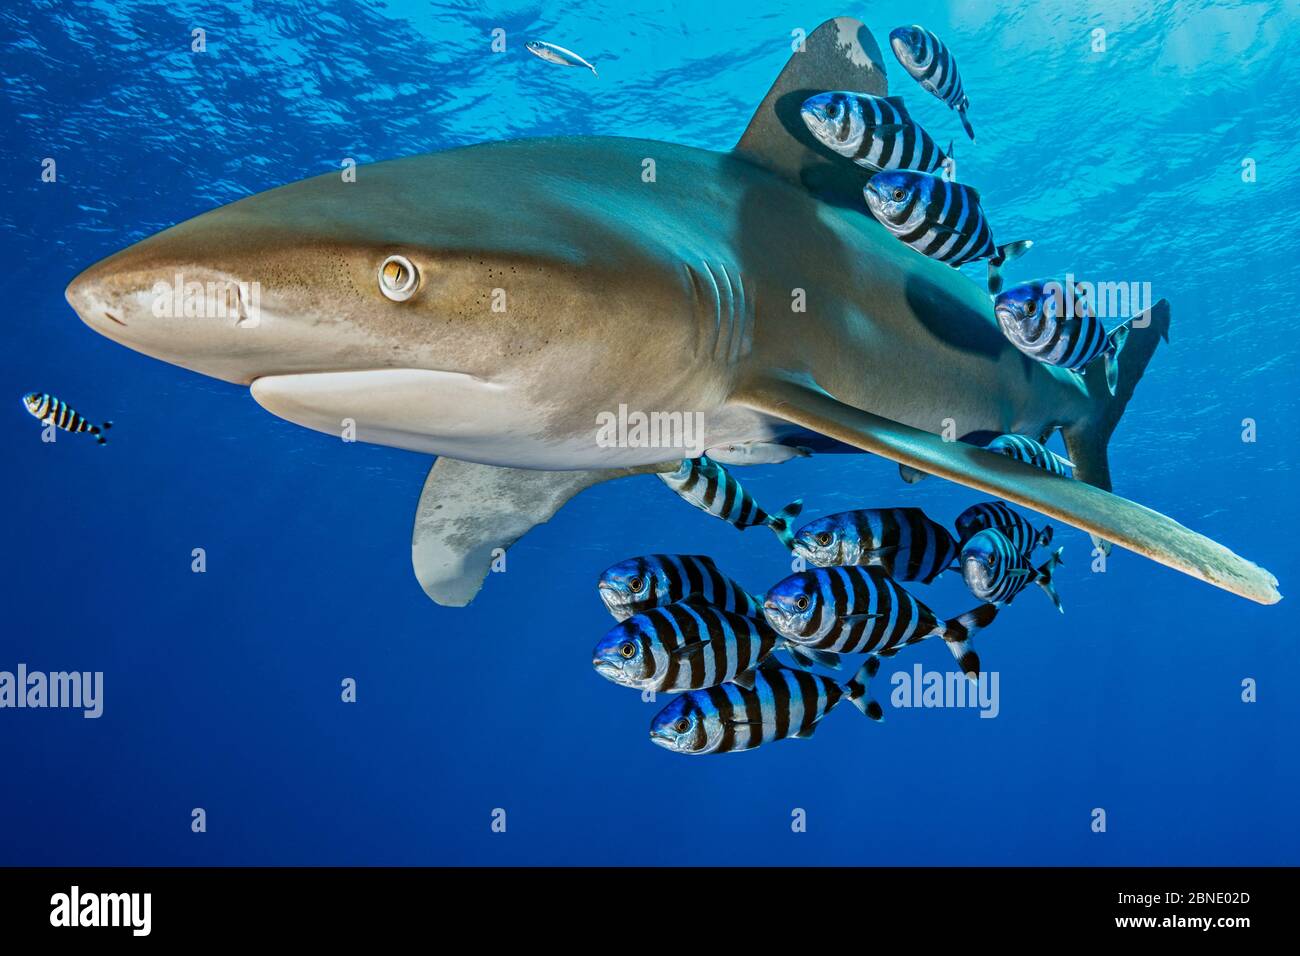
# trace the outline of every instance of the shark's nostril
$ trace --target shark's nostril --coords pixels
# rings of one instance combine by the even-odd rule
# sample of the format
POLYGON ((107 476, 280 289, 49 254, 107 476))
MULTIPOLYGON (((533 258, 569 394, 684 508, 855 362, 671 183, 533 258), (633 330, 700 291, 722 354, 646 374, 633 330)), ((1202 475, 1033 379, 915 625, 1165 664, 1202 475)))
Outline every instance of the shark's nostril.
POLYGON ((104 317, 115 323, 125 327, 126 323, 120 318, 120 316, 110 309, 105 309, 102 313, 104 317))

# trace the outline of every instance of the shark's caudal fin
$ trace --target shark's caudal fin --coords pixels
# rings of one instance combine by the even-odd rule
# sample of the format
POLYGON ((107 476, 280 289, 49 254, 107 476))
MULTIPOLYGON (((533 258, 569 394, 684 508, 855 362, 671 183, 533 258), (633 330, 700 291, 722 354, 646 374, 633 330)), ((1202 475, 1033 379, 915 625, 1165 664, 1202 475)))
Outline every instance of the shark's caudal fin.
POLYGON ((1101 361, 1089 366, 1084 377, 1084 384, 1093 403, 1093 414, 1062 432, 1069 458, 1074 464, 1074 478, 1107 490, 1112 487, 1107 451, 1109 440, 1160 341, 1169 341, 1170 306, 1167 300, 1161 299, 1154 306, 1124 323, 1130 331, 1118 344, 1123 345, 1123 356, 1115 373, 1113 389, 1108 381, 1107 368, 1101 361))
POLYGON ((442 457, 431 468, 419 500, 412 538, 412 559, 416 576, 427 595, 439 605, 466 606, 478 592, 493 563, 523 534, 552 517, 566 502, 585 489, 601 482, 657 469, 618 469, 550 472, 475 464, 442 457))
MULTIPOLYGON (((1260 603, 1270 604, 1280 600, 1275 576, 1219 544, 1184 527, 1168 517, 1082 481, 1065 478, 963 442, 945 442, 940 436, 843 404, 807 379, 770 377, 755 382, 732 397, 735 402, 909 466, 1003 498, 1062 521, 1224 589, 1260 603)), ((1128 344, 1115 404, 1104 406, 1097 426, 1108 436, 1154 346, 1150 336, 1128 344)), ((1088 460, 1071 448, 1073 461, 1088 460)))
POLYGON ((736 154, 807 188, 810 192, 836 204, 862 207, 862 190, 871 173, 832 155, 816 141, 801 118, 801 106, 808 97, 830 90, 848 90, 885 97, 889 93, 880 49, 870 32, 858 19, 840 17, 824 22, 804 39, 803 48, 793 55, 757 109, 735 149, 736 154))

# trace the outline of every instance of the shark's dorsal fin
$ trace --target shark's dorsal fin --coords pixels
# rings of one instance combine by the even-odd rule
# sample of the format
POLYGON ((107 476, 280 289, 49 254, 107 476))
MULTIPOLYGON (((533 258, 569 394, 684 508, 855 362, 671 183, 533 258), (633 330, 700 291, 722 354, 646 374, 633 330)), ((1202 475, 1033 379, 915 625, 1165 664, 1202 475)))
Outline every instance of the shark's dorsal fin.
POLYGON ((861 191, 870 173, 848 162, 827 157, 803 122, 799 109, 807 98, 824 91, 842 90, 887 96, 887 81, 880 49, 867 27, 854 18, 840 17, 825 22, 804 39, 803 49, 794 53, 759 106, 734 150, 737 154, 811 190, 815 194, 837 204, 862 205, 861 191))

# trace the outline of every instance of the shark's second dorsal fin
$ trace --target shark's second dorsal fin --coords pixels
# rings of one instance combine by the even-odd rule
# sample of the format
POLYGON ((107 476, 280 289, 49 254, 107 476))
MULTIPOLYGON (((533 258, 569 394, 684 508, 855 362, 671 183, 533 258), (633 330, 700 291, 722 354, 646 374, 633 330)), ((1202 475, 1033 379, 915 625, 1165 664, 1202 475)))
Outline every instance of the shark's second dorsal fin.
POLYGON ((837 204, 862 205, 861 189, 870 175, 867 171, 838 157, 830 157, 809 132, 801 117, 800 108, 807 98, 821 92, 840 90, 887 96, 887 82, 880 49, 869 30, 859 21, 848 16, 826 21, 805 38, 802 50, 795 51, 760 105, 735 148, 737 155, 767 168, 837 204))

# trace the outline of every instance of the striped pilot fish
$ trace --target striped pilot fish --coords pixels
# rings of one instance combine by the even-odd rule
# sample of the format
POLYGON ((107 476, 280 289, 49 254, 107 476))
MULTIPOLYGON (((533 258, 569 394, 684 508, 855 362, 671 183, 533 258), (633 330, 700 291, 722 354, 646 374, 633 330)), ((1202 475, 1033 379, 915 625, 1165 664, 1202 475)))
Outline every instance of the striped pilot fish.
POLYGON ((661 554, 634 557, 613 565, 602 573, 598 582, 599 594, 606 607, 616 620, 622 621, 649 609, 692 599, 732 613, 763 618, 761 600, 748 592, 738 583, 722 574, 711 557, 700 555, 672 555, 661 554))
POLYGON ((528 51, 543 60, 558 65, 577 67, 582 67, 590 70, 594 75, 598 76, 595 66, 573 51, 545 41, 533 40, 526 42, 525 46, 528 51))
POLYGON ((967 116, 969 104, 955 59, 946 46, 931 32, 917 25, 895 28, 890 34, 890 46, 901 65, 925 89, 956 111, 969 138, 975 143, 975 134, 967 116))
POLYGON ((802 505, 800 499, 791 503, 775 515, 769 515, 725 468, 705 455, 695 459, 683 459, 677 470, 671 473, 659 473, 658 477, 686 501, 742 530, 750 526, 763 525, 769 526, 787 548, 792 547, 792 534, 789 522, 798 515, 802 505))
POLYGON ((1072 462, 1047 448, 1040 442, 1027 436, 1018 434, 1004 434, 996 437, 986 446, 986 450, 994 452, 1061 476, 1071 477, 1070 469, 1074 467, 1072 462))
POLYGON ((25 408, 32 415, 43 422, 54 425, 61 430, 73 433, 88 433, 96 437, 98 444, 106 444, 106 436, 102 433, 113 426, 111 421, 105 421, 100 425, 94 425, 62 401, 49 394, 32 392, 24 395, 22 400, 25 408))
POLYGON ((974 678, 979 672, 979 658, 969 644, 975 633, 991 624, 998 609, 989 603, 949 621, 940 621, 931 610, 902 587, 881 568, 866 566, 838 566, 798 572, 777 583, 767 594, 763 605, 767 621, 781 636, 794 643, 831 653, 869 653, 888 658, 907 646, 935 635, 944 639, 965 674, 974 678))
POLYGON ((824 676, 768 662, 756 670, 752 686, 728 683, 710 688, 690 691, 672 700, 650 722, 651 741, 673 752, 695 755, 749 750, 781 738, 811 738, 822 718, 844 699, 850 700, 866 716, 875 721, 883 720, 883 708, 869 696, 869 682, 879 669, 879 659, 870 656, 852 680, 842 684, 824 676))
POLYGON ((649 609, 615 625, 593 650, 593 665, 597 672, 612 682, 637 689, 672 692, 708 688, 731 680, 752 686, 752 670, 786 642, 762 619, 748 617, 700 604, 680 603, 649 609))
POLYGON ((946 528, 927 517, 921 509, 912 507, 865 509, 839 513, 810 522, 794 533, 794 552, 812 565, 823 567, 838 565, 869 565, 881 567, 897 580, 919 580, 928 584, 944 571, 954 567, 960 549, 946 528))
POLYGON ((1048 524, 1040 531, 1036 530, 1030 521, 1001 501, 991 501, 970 506, 956 518, 957 539, 963 543, 967 542, 978 532, 990 528, 1000 531, 1021 554, 1030 555, 1036 548, 1049 546, 1053 537, 1053 528, 1048 524))
POLYGON ((860 166, 876 171, 887 169, 908 169, 930 172, 943 171, 950 176, 953 168, 951 142, 946 153, 908 113, 901 97, 892 96, 882 97, 862 93, 835 91, 817 94, 804 102, 801 109, 803 121, 815 138, 823 145, 860 166))
POLYGON ((1033 568, 1026 552, 1019 550, 1003 532, 994 528, 988 528, 975 534, 963 547, 961 557, 963 578, 972 594, 978 599, 1000 607, 1011 602, 1030 582, 1038 583, 1060 611, 1064 612, 1052 579, 1054 568, 1062 563, 1060 547, 1041 567, 1033 568))
POLYGON ((1033 243, 1027 239, 997 246, 981 206, 978 191, 964 184, 949 182, 928 173, 906 170, 887 170, 873 175, 864 188, 864 197, 871 214, 895 236, 918 252, 957 267, 978 260, 988 260, 988 288, 991 293, 997 293, 1003 285, 1000 270, 1005 263, 1022 255, 1033 243))
POLYGON ((1118 325, 1108 333, 1091 308, 1085 289, 1081 290, 1071 281, 1048 280, 1025 283, 1006 290, 996 296, 994 304, 995 316, 1004 335, 1021 352, 1043 363, 1067 369, 1082 378, 1082 370, 1100 356, 1104 356, 1104 370, 1110 395, 1115 395, 1118 379, 1118 356, 1128 337, 1130 329, 1127 323, 1118 325))

